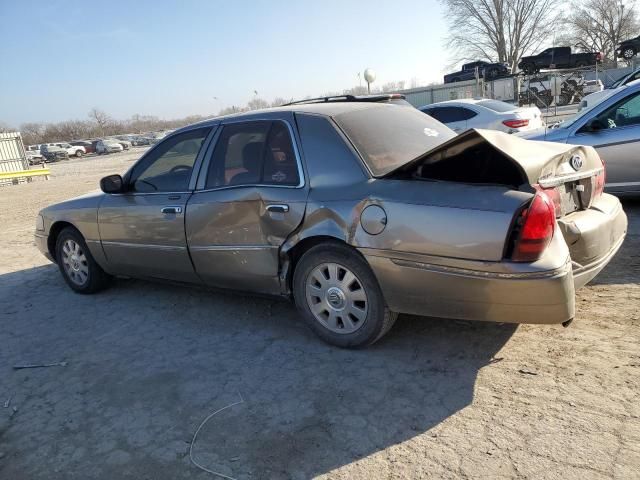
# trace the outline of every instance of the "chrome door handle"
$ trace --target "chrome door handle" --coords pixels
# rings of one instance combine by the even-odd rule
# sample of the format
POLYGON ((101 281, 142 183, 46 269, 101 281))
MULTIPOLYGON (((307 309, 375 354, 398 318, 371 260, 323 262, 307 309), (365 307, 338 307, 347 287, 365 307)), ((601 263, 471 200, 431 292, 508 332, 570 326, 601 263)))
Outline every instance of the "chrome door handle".
POLYGON ((285 213, 289 211, 289 206, 285 204, 270 204, 272 205, 267 205, 266 209, 268 212, 277 213, 285 213))
POLYGON ((161 213, 166 214, 177 214, 182 213, 182 207, 180 206, 166 206, 161 209, 161 213))

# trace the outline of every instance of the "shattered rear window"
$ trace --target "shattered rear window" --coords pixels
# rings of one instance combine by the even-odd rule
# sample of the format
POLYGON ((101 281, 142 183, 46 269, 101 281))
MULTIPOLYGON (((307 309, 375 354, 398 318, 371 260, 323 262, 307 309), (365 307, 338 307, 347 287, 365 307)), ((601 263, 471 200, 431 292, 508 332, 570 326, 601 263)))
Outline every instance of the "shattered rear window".
POLYGON ((368 108, 358 109, 335 115, 334 119, 358 151, 372 173, 374 177, 380 177, 415 159, 457 135, 444 125, 431 117, 416 109, 386 104, 376 104, 368 108))

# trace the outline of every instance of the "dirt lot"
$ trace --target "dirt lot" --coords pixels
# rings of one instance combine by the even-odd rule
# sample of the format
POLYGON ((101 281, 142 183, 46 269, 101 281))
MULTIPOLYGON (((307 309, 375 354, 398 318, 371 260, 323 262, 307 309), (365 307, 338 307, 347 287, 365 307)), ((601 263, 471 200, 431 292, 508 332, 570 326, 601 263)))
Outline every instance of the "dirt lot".
POLYGON ((237 400, 240 393, 245 401, 214 416, 200 431, 192 452, 200 464, 234 478, 323 478, 346 479, 399 478, 640 478, 640 202, 624 202, 630 219, 630 236, 612 264, 589 286, 579 291, 577 318, 571 327, 500 325, 401 317, 387 338, 366 351, 342 351, 321 343, 301 323, 289 303, 130 280, 119 280, 110 290, 95 296, 74 295, 63 282, 57 270, 39 254, 32 242, 35 215, 42 206, 95 189, 101 175, 125 171, 141 151, 53 164, 51 180, 0 188, 0 479, 171 478, 216 478, 190 464, 189 449, 194 432, 208 414, 237 400), (14 364, 68 361, 66 366, 13 371, 14 364))

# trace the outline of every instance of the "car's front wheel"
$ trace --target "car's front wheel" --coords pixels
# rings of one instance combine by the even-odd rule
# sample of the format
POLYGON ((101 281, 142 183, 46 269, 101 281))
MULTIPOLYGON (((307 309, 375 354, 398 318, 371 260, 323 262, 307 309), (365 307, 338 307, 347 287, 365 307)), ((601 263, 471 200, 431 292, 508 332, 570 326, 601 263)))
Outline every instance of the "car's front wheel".
POLYGON ((397 314, 388 309, 377 281, 367 262, 354 250, 346 246, 331 243, 314 247, 304 253, 297 264, 294 272, 293 287, 295 301, 306 322, 313 331, 326 342, 339 347, 364 347, 372 344, 388 332, 396 320, 397 314))
POLYGON ((81 234, 74 227, 67 227, 61 231, 56 240, 56 260, 63 277, 68 285, 76 292, 86 294, 93 293, 103 289, 108 285, 110 278, 95 261, 90 252, 81 234))

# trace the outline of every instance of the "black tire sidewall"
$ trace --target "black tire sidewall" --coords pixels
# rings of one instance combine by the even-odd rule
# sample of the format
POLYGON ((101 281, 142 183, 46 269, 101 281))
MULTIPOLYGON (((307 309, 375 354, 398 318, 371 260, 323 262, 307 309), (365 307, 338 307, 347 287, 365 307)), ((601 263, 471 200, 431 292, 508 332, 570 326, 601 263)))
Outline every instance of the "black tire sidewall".
POLYGON ((336 244, 336 245, 314 247, 305 253, 296 265, 293 277, 293 290, 295 303, 308 326, 321 338, 328 343, 343 348, 364 347, 373 343, 384 333, 385 319, 390 313, 385 304, 382 292, 374 275, 366 261, 353 249, 336 244), (362 327, 350 334, 338 334, 329 330, 318 321, 310 310, 306 297, 306 279, 314 268, 321 263, 334 263, 342 265, 352 271, 358 278, 366 292, 369 305, 366 319, 362 327))
POLYGON ((105 287, 108 277, 102 269, 95 261, 82 235, 74 227, 67 227, 61 231, 56 240, 55 252, 57 264, 64 279, 71 289, 78 293, 86 294, 95 292, 105 287), (71 239, 80 245, 87 259, 89 273, 87 281, 82 285, 78 285, 71 280, 65 270, 61 259, 62 255, 62 246, 67 239, 71 239))

